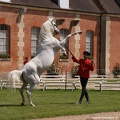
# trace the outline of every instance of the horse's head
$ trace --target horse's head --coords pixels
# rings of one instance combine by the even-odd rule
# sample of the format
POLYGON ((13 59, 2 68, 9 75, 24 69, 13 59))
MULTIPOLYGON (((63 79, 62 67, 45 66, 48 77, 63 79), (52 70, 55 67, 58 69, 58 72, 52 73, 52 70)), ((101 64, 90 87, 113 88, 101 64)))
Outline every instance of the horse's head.
POLYGON ((43 24, 40 31, 42 37, 46 37, 48 35, 53 34, 51 35, 55 34, 58 34, 59 32, 58 27, 57 29, 56 23, 55 23, 53 18, 50 19, 50 18, 44 23, 43 24))
POLYGON ((51 28, 51 32, 57 34, 59 33, 59 31, 56 25, 56 23, 55 23, 53 18, 49 19, 51 18, 47 19, 49 20, 52 26, 51 28))

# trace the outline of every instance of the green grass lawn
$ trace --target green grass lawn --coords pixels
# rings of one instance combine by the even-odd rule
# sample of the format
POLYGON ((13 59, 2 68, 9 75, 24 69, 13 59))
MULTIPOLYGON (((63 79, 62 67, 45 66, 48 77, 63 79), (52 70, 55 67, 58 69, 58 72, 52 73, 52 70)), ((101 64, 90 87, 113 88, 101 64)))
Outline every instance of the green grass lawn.
POLYGON ((115 111, 120 111, 120 91, 105 91, 99 92, 101 91, 90 90, 88 91, 89 93, 91 103, 90 104, 86 104, 85 98, 82 103, 83 104, 79 105, 74 104, 78 101, 81 90, 77 90, 73 91, 69 90, 48 90, 44 91, 38 90, 34 90, 32 93, 32 95, 33 103, 37 106, 33 107, 29 106, 29 105, 27 97, 26 92, 24 93, 26 98, 26 106, 20 106, 21 101, 21 97, 18 90, 15 91, 17 92, 10 92, 12 91, 7 89, 4 89, 0 90, 0 120, 17 120, 39 118, 48 117, 63 116, 72 115, 76 115, 85 114, 102 112, 115 111))

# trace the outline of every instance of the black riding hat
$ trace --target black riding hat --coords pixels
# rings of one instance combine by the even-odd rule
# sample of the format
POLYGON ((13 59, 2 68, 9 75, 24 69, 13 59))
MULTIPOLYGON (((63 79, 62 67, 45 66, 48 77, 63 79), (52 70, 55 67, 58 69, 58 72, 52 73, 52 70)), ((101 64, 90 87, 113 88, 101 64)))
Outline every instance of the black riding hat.
POLYGON ((83 55, 87 55, 90 56, 92 54, 87 51, 85 51, 84 50, 83 55))

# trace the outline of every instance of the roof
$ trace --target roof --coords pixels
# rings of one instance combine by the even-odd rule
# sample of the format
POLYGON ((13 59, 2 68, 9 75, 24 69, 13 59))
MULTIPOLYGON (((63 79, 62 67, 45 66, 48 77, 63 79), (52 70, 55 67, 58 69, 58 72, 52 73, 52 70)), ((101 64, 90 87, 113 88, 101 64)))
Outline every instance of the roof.
POLYGON ((120 0, 115 0, 115 1, 118 5, 120 8, 120 0))
MULTIPOLYGON (((70 7, 66 10, 70 10, 82 12, 97 13, 105 13, 116 14, 120 14, 120 8, 116 1, 120 1, 118 0, 69 0, 70 7)), ((61 7, 54 2, 51 1, 57 1, 55 0, 11 0, 11 3, 9 4, 15 4, 23 6, 23 5, 25 6, 29 6, 43 8, 58 9, 62 9, 64 8, 59 8, 61 7)))
POLYGON ((116 0, 99 0, 101 5, 102 5, 106 13, 109 13, 112 14, 110 13, 115 14, 120 14, 120 10, 119 5, 114 1, 116 0))
POLYGON ((15 4, 24 5, 37 7, 48 8, 59 8, 59 6, 52 2, 50 1, 52 0, 11 0, 11 3, 15 4))
POLYGON ((101 12, 94 2, 92 1, 94 0, 79 0, 79 3, 78 0, 70 0, 70 9, 76 10, 79 11, 86 12, 99 13, 101 12))

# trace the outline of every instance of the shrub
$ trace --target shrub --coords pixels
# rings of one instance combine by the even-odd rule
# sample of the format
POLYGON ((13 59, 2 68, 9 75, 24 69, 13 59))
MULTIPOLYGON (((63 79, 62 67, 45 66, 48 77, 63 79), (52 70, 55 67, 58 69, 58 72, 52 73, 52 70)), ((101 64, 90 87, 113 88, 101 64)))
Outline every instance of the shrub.
POLYGON ((68 56, 64 54, 62 55, 60 55, 60 59, 68 59, 68 56))
POLYGON ((60 74, 60 70, 57 62, 53 62, 53 64, 48 68, 47 73, 48 74, 55 75, 60 74))
POLYGON ((115 77, 116 76, 120 74, 120 68, 119 63, 116 63, 116 65, 113 69, 113 73, 115 77))
POLYGON ((7 53, 0 53, 0 58, 10 58, 10 55, 7 53))
POLYGON ((74 66, 76 67, 72 68, 71 72, 72 78, 76 77, 74 76, 77 75, 78 70, 78 66, 74 66))

